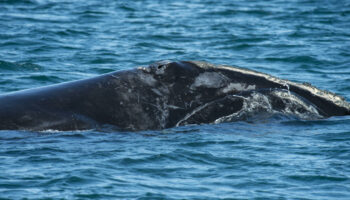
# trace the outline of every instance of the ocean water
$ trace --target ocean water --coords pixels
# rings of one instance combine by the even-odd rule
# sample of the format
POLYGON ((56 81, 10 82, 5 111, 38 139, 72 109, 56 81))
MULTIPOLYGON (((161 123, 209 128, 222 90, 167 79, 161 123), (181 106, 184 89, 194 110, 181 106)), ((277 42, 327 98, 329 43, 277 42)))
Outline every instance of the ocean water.
MULTIPOLYGON (((59 0, 0 0, 0 93, 9 92, 91 77, 108 72, 127 69, 165 59, 182 60, 201 60, 219 64, 234 65, 263 72, 298 82, 308 82, 322 89, 330 90, 350 100, 350 0, 291 0, 253 1, 173 0, 169 1, 153 0, 118 1, 108 0, 73 1, 59 0)), ((34 132, 20 131, 0 131, 0 199, 305 199, 350 199, 350 116, 310 121, 293 119, 287 120, 263 120, 205 125, 194 125, 155 131, 125 132, 89 130, 65 132, 53 131, 34 132)))

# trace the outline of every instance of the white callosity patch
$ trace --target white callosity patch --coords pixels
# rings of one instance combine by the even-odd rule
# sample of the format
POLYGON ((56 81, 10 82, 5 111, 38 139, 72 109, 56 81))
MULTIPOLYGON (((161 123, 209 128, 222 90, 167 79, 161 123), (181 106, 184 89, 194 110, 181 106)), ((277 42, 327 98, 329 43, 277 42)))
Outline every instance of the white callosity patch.
POLYGON ((322 118, 322 117, 317 110, 312 104, 309 104, 304 101, 297 96, 290 93, 290 91, 281 91, 277 90, 272 92, 272 94, 276 97, 281 99, 285 104, 286 105, 284 110, 282 111, 286 114, 292 114, 297 116, 302 119, 315 119, 322 118), (300 110, 302 110, 305 112, 300 112, 300 110))
POLYGON ((244 83, 231 83, 225 87, 219 92, 224 93, 225 93, 237 91, 245 91, 254 90, 256 89, 256 85, 248 85, 244 83))
POLYGON ((136 69, 141 70, 145 72, 150 73, 151 72, 151 68, 147 67, 145 67, 141 66, 136 69))
POLYGON ((204 72, 197 77, 194 82, 191 86, 191 90, 192 89, 199 87, 214 88, 222 88, 219 93, 226 93, 236 91, 247 91, 256 89, 256 85, 249 85, 245 83, 229 83, 230 81, 226 76, 220 73, 216 72, 204 72))
POLYGON ((225 76, 217 72, 203 72, 205 73, 201 73, 195 80, 191 87, 193 89, 197 87, 215 88, 219 88, 224 86, 228 81, 228 78, 225 76))
POLYGON ((310 120, 323 118, 312 104, 307 103, 301 99, 297 96, 291 93, 287 90, 277 90, 267 94, 255 92, 251 93, 248 97, 241 97, 244 99, 242 109, 235 113, 225 116, 216 119, 214 123, 220 123, 230 121, 235 121, 261 115, 265 116, 272 116, 275 114, 281 114, 285 116, 293 116, 301 119, 310 120), (281 109, 277 109, 273 102, 272 98, 276 98, 280 99, 284 106, 283 105, 281 109))

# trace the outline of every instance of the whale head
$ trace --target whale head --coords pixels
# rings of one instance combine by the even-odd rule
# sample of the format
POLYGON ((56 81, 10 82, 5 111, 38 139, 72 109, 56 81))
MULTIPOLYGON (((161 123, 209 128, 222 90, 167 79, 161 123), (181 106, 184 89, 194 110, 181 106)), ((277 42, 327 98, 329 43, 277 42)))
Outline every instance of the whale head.
POLYGON ((187 124, 213 123, 216 122, 240 120, 248 115, 256 115, 256 113, 261 113, 289 115, 304 119, 317 119, 337 115, 348 115, 350 111, 350 106, 343 98, 332 93, 318 89, 308 84, 301 84, 281 79, 262 73, 242 68, 222 65, 215 65, 210 63, 197 61, 159 61, 148 66, 139 68, 142 74, 154 80, 150 90, 153 95, 149 101, 153 101, 156 106, 155 116, 160 116, 163 121, 160 128, 164 128, 187 124))

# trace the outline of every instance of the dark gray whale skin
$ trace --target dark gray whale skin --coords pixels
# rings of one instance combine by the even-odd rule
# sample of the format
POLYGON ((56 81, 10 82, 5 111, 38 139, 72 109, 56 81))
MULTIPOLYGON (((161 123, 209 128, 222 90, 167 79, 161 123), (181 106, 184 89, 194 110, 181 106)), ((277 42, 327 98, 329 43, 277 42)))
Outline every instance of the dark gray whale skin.
POLYGON ((300 84, 281 79, 265 74, 241 68, 219 65, 196 61, 161 61, 146 67, 140 67, 130 70, 114 72, 92 78, 4 94, 0 96, 0 130, 75 130, 94 129, 104 125, 108 125, 125 130, 138 130, 161 129, 190 124, 217 123, 233 117, 240 119, 242 110, 251 108, 251 100, 257 97, 268 103, 268 107, 275 112, 312 113, 318 118, 346 115, 350 115, 350 106, 343 98, 332 93, 318 89, 308 84, 300 84), (290 99, 296 99, 293 104, 290 99))

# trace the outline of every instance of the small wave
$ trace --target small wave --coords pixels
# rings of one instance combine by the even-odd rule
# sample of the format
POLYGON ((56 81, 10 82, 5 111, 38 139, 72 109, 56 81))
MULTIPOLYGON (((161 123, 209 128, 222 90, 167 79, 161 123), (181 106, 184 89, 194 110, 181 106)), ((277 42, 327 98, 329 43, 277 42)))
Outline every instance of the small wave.
POLYGON ((307 63, 314 64, 322 64, 322 61, 318 60, 318 59, 311 56, 288 56, 284 57, 269 57, 265 58, 265 60, 270 61, 288 62, 291 63, 299 63, 303 64, 307 63))
POLYGON ((290 176, 285 177, 287 178, 295 181, 302 182, 313 183, 317 183, 332 182, 344 182, 349 180, 349 178, 345 177, 336 176, 332 176, 316 175, 292 175, 290 176))
POLYGON ((36 5, 36 1, 32 0, 3 0, 0 2, 6 4, 11 5, 20 4, 24 5, 22 4, 27 5, 36 5))
POLYGON ((4 61, 0 60, 0 71, 31 71, 35 72, 36 71, 40 71, 44 69, 42 66, 29 62, 12 62, 4 61))
POLYGON ((0 141, 12 141, 21 140, 33 137, 34 134, 30 132, 24 131, 13 131, 5 130, 1 130, 0 133, 0 141))
POLYGON ((32 74, 33 75, 23 77, 24 79, 28 79, 36 82, 40 81, 38 82, 53 83, 62 82, 62 79, 56 76, 50 75, 52 76, 48 75, 44 75, 32 74))
POLYGON ((346 117, 342 116, 340 117, 334 117, 327 119, 308 120, 302 120, 298 119, 286 121, 281 122, 281 124, 285 125, 296 126, 303 126, 307 127, 318 126, 324 127, 333 126, 350 123, 350 117, 346 117))

